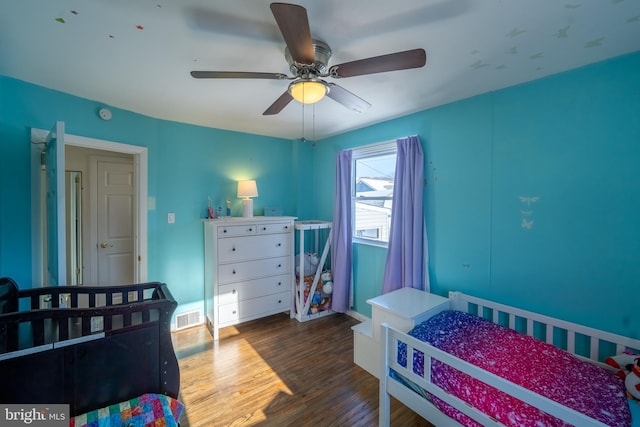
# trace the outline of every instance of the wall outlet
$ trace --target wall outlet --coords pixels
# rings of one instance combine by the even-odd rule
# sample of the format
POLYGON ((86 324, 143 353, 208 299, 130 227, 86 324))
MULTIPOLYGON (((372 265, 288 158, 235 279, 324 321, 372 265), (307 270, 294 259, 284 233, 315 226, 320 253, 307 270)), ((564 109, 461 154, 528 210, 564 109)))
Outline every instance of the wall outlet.
POLYGON ((169 224, 171 224, 175 223, 175 213, 168 213, 168 215, 167 220, 169 224))

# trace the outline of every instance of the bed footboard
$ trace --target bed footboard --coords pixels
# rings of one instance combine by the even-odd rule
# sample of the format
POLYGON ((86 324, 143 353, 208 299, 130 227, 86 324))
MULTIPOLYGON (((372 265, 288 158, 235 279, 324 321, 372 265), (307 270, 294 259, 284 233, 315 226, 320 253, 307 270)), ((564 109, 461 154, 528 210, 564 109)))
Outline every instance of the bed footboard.
POLYGON ((18 291, 16 301, 12 303, 19 310, 0 314, 0 370, 3 380, 0 401, 4 403, 69 403, 72 416, 133 398, 146 393, 158 393, 177 398, 179 390, 179 368, 171 340, 170 327, 171 317, 177 305, 165 283, 151 283, 107 287, 65 286, 31 289, 18 291))

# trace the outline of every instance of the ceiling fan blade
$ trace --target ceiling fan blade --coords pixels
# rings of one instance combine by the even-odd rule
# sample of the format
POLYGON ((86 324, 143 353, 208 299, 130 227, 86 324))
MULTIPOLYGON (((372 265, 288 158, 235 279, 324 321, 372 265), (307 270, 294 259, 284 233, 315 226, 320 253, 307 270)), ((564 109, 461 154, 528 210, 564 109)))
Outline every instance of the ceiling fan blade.
POLYGON ((285 91, 268 109, 263 112, 263 115, 273 115, 277 114, 293 100, 293 98, 288 91, 285 91))
POLYGON ((191 71, 191 76, 195 78, 241 78, 264 79, 288 79, 287 75, 279 73, 248 72, 238 72, 216 71, 191 71))
POLYGON ((315 58, 308 19, 306 8, 298 5, 283 3, 271 3, 270 7, 286 44, 293 59, 300 64, 313 64, 315 58))
POLYGON ((333 83, 328 83, 330 89, 327 95, 330 98, 350 109, 359 113, 361 113, 365 111, 371 107, 371 104, 349 91, 340 86, 333 83))
POLYGON ((329 71, 330 75, 337 78, 358 76, 362 75, 422 67, 426 64, 426 52, 422 49, 414 49, 380 56, 363 59, 332 66, 329 71))

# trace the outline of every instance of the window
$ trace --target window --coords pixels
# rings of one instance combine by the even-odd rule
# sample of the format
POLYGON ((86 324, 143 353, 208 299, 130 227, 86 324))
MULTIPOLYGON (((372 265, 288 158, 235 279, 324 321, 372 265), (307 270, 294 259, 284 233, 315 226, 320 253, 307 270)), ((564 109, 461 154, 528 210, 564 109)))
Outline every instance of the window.
POLYGON ((391 219, 396 159, 396 143, 394 141, 353 149, 352 162, 353 177, 352 182, 352 209, 354 225, 353 230, 353 242, 367 243, 385 246, 388 244, 391 219))

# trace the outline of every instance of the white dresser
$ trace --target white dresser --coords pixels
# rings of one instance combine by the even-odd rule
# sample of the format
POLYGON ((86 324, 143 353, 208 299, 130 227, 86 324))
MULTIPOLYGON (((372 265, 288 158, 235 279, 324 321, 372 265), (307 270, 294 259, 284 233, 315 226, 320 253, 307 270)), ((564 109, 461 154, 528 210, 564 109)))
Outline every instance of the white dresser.
POLYGON ((291 310, 293 298, 291 291, 295 279, 294 268, 294 217, 277 217, 225 218, 204 220, 205 266, 205 311, 207 324, 215 340, 219 339, 218 329, 224 327, 270 315, 291 310))
POLYGON ((352 327, 354 334, 354 362, 379 379, 382 367, 382 352, 380 336, 382 323, 386 323, 399 330, 407 332, 415 326, 442 311, 449 309, 449 299, 437 295, 411 288, 401 288, 401 289, 367 300, 372 307, 372 319, 361 323, 352 327))

